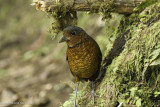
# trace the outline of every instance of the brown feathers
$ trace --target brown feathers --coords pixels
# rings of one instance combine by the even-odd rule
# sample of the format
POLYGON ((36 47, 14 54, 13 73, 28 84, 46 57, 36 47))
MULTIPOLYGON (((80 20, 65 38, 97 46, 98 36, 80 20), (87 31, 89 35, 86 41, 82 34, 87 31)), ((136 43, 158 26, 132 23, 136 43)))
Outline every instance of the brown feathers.
POLYGON ((62 42, 66 41, 68 46, 67 51, 67 58, 69 65, 70 69, 72 73, 76 78, 76 81, 83 80, 92 80, 94 81, 97 77, 99 73, 100 65, 101 65, 102 55, 99 47, 95 40, 90 37, 84 30, 78 27, 74 26, 69 26, 63 30, 63 36, 60 41, 61 42, 62 42))

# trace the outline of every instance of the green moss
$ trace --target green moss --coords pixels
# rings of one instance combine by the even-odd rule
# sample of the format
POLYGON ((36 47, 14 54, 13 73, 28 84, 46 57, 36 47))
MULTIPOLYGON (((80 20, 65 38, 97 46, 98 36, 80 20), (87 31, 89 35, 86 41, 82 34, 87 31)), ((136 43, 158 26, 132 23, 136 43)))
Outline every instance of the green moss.
MULTIPOLYGON (((109 84, 114 83, 109 87, 114 87, 116 88, 112 90, 117 90, 111 95, 116 95, 114 96, 116 97, 111 99, 119 102, 120 104, 122 101, 124 106, 134 105, 139 106, 144 106, 148 104, 149 106, 158 105, 157 97, 156 99, 153 94, 154 92, 159 90, 159 86, 157 82, 158 81, 160 81, 159 78, 160 73, 159 72, 160 67, 149 67, 150 63, 154 60, 151 57, 153 52, 160 49, 160 46, 157 44, 160 44, 160 31, 157 29, 160 29, 160 22, 158 22, 160 14, 158 12, 159 6, 158 4, 149 7, 140 14, 131 16, 129 18, 130 23, 133 22, 131 25, 127 24, 125 25, 129 25, 127 27, 130 31, 130 39, 128 39, 124 49, 120 56, 114 59, 112 63, 107 69, 106 75, 104 81, 108 81, 107 84, 109 84), (141 16, 144 12, 152 10, 154 8, 154 12, 150 13, 149 16, 147 16, 143 17, 144 21, 140 23, 140 21, 142 17, 141 16)), ((159 53, 155 54, 154 53, 154 57, 158 58, 159 53)), ((111 103, 110 106, 114 106, 111 103)), ((108 89, 107 86, 106 89, 108 89)), ((126 27, 121 27, 124 28, 126 27)))
POLYGON ((51 26, 49 30, 52 35, 52 39, 53 38, 61 31, 66 27, 69 26, 78 24, 77 23, 77 15, 75 11, 71 11, 67 9, 67 6, 72 6, 74 2, 73 0, 65 0, 61 1, 56 1, 56 6, 54 5, 50 5, 49 8, 48 6, 46 10, 47 10, 46 12, 48 13, 49 17, 53 18, 53 21, 51 26), (55 10, 52 10, 53 9, 55 10))
POLYGON ((142 2, 136 9, 143 9, 157 2, 157 0, 146 0, 142 2))

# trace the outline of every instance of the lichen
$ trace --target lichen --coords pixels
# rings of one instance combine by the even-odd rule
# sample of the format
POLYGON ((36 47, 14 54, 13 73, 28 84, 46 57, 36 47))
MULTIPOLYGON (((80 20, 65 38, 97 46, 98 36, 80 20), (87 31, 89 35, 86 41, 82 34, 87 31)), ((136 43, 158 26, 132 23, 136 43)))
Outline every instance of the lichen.
POLYGON ((72 11, 67 9, 67 8, 72 6, 74 2, 74 0, 54 0, 51 2, 52 1, 47 1, 37 0, 35 1, 33 0, 33 3, 30 5, 35 5, 36 9, 39 10, 46 12, 49 16, 49 17, 53 18, 53 21, 49 30, 52 35, 52 39, 53 38, 61 31, 66 27, 69 26, 78 24, 77 23, 77 16, 76 11, 72 11))
POLYGON ((100 1, 95 0, 97 1, 91 0, 88 2, 92 5, 90 6, 91 8, 89 13, 98 13, 102 15, 103 16, 102 20, 104 20, 108 18, 110 18, 111 14, 111 11, 113 11, 113 0, 98 0, 100 1))

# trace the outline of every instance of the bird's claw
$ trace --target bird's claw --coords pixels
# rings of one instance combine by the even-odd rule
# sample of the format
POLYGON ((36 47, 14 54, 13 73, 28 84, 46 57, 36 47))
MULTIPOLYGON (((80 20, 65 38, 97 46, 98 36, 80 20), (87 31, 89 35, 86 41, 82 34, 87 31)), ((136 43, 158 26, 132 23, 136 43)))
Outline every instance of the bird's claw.
POLYGON ((77 105, 75 103, 73 107, 77 107, 77 105))
POLYGON ((93 100, 93 105, 95 102, 95 96, 97 96, 99 95, 96 95, 94 89, 91 91, 90 99, 92 96, 93 100))

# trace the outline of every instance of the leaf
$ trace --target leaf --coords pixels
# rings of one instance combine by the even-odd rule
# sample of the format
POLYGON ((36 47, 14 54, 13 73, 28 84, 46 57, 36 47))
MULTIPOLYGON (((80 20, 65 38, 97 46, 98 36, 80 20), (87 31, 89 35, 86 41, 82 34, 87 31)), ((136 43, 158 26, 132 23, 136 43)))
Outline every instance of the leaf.
POLYGON ((139 107, 141 106, 141 98, 139 98, 136 102, 136 106, 139 107))
POLYGON ((131 87, 133 88, 129 89, 131 92, 134 91, 135 91, 139 88, 135 87, 131 87))
POLYGON ((155 50, 150 54, 151 60, 152 61, 157 58, 160 54, 160 48, 159 48, 155 50))
POLYGON ((151 60, 150 58, 151 64, 148 66, 152 66, 159 65, 160 63, 160 48, 159 48, 155 50, 150 54, 151 60))
POLYGON ((156 98, 159 94, 160 96, 160 92, 156 92, 158 91, 154 92, 156 98))
POLYGON ((151 66, 153 66, 160 65, 160 56, 159 58, 153 61, 150 65, 151 66))
POLYGON ((135 91, 139 88, 136 87, 134 87, 130 89, 131 92, 130 95, 132 97, 136 96, 135 95, 135 91))

